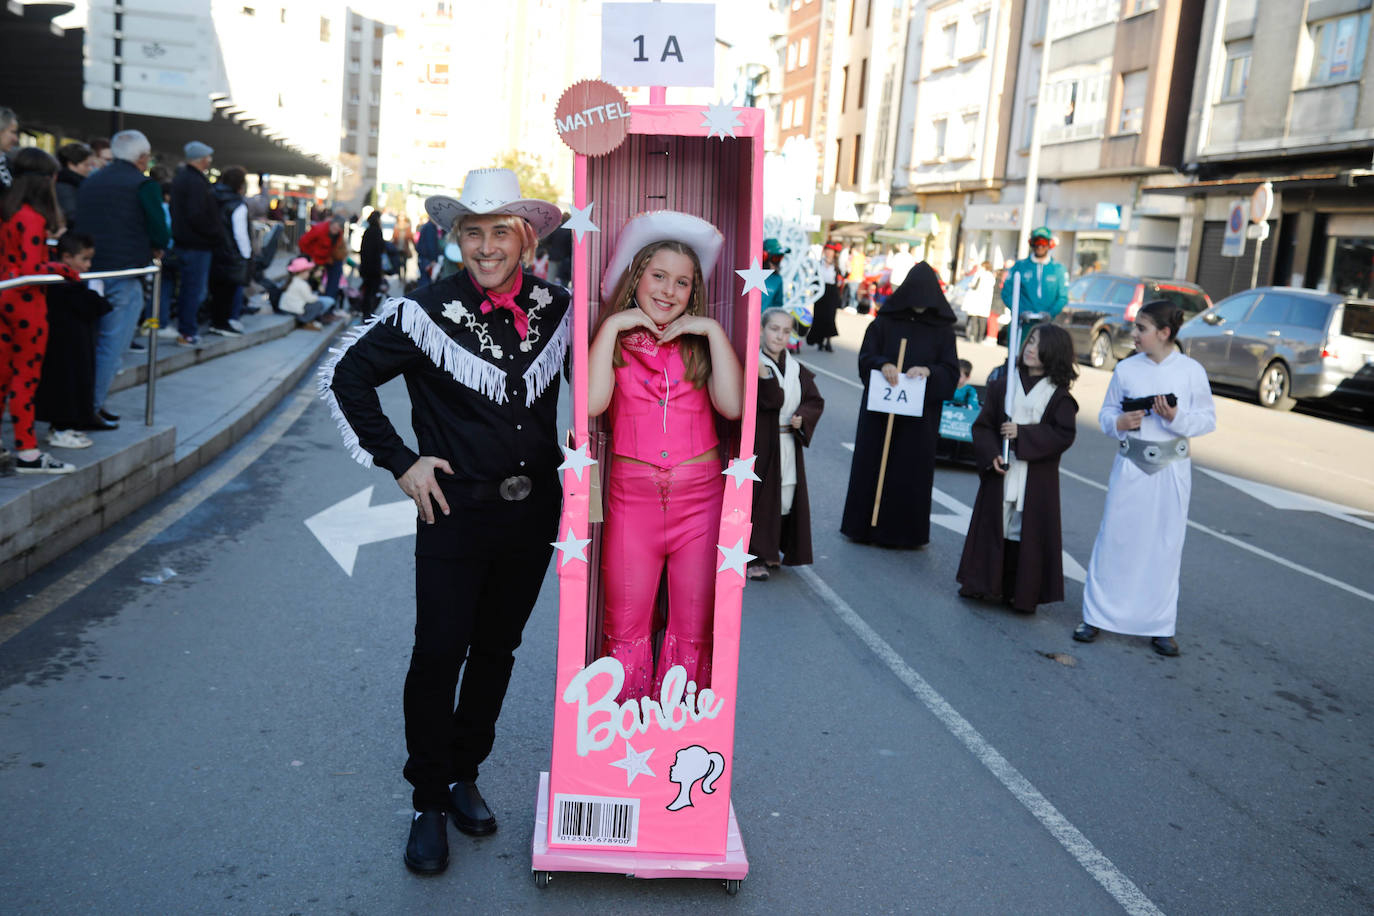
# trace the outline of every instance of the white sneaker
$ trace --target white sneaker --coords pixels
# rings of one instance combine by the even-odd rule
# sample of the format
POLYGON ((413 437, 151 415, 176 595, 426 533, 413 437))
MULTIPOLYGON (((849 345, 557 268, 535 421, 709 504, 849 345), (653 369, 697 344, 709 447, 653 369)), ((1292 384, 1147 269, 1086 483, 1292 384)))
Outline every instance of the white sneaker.
POLYGON ((246 330, 241 320, 237 319, 229 319, 228 322, 229 327, 241 334, 246 333, 246 330))
POLYGON ((52 447, 71 449, 84 449, 92 446, 94 441, 79 431, 66 429, 52 429, 49 435, 48 442, 52 447))
POLYGON ((233 338, 241 336, 241 333, 231 328, 221 328, 212 326, 208 329, 208 333, 214 335, 233 338))
POLYGON ((179 336, 179 330, 174 326, 169 327, 162 327, 158 330, 157 335, 160 339, 175 339, 179 336))
POLYGON ((76 471, 76 466, 56 459, 45 452, 41 452, 36 458, 31 460, 26 460, 15 457, 15 471, 21 474, 65 474, 76 471))

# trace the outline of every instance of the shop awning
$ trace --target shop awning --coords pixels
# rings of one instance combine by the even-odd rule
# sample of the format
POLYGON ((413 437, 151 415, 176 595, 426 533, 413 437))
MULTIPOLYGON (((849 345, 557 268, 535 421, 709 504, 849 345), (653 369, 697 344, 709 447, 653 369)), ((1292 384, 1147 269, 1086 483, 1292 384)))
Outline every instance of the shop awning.
MULTIPOLYGON (((83 30, 54 27, 52 18, 71 11, 71 3, 9 4, 0 9, 0 30, 5 34, 5 51, 0 56, 0 104, 14 109, 19 117, 21 129, 43 131, 64 138, 87 139, 111 135, 112 113, 87 109, 83 103, 83 30)), ((329 175, 331 165, 264 134, 239 119, 244 113, 229 115, 219 109, 209 122, 131 114, 124 115, 123 127, 142 131, 148 138, 158 159, 171 166, 181 161, 183 145, 191 140, 200 140, 214 148, 217 166, 240 165, 249 171, 286 175, 329 175)))

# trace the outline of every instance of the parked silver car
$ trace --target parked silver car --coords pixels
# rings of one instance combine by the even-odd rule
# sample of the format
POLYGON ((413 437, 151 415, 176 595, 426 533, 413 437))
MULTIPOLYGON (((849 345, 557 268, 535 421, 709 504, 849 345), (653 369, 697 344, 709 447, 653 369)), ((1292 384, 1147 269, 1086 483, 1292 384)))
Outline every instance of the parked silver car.
POLYGON ((1298 399, 1330 398, 1368 406, 1374 402, 1374 300, 1357 299, 1297 287, 1261 287, 1228 297, 1184 324, 1178 335, 1182 350, 1204 366, 1212 384, 1242 388, 1255 394, 1263 406, 1280 410, 1290 410, 1298 399))

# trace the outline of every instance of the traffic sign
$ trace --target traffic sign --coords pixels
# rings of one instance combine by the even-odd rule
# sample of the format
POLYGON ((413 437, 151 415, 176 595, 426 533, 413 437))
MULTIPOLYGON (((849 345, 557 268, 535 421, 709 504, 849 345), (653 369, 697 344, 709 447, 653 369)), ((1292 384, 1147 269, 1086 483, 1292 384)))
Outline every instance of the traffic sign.
POLYGON ((1266 181, 1258 186, 1252 194, 1250 201, 1250 210, 1249 215, 1251 223, 1260 224, 1266 223, 1272 210, 1274 201, 1274 195, 1271 183, 1266 181))
POLYGON ((1246 202, 1242 200, 1236 200, 1231 203, 1220 255, 1227 257, 1239 257, 1243 255, 1245 247, 1246 202))
POLYGON ((102 2, 90 7, 84 39, 83 104, 90 109, 208 121, 213 116, 211 74, 216 72, 219 55, 210 14, 210 0, 122 0, 116 3, 102 2))

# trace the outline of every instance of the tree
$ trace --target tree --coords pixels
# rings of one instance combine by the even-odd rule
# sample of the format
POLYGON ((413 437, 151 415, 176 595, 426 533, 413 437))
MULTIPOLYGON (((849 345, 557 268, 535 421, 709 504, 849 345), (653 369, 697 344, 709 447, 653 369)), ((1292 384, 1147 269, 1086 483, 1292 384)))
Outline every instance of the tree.
POLYGON ((561 193, 558 185, 549 177, 546 164, 539 156, 512 150, 497 156, 494 167, 510 169, 516 173, 520 184, 521 192, 525 197, 553 202, 558 201, 561 193))

